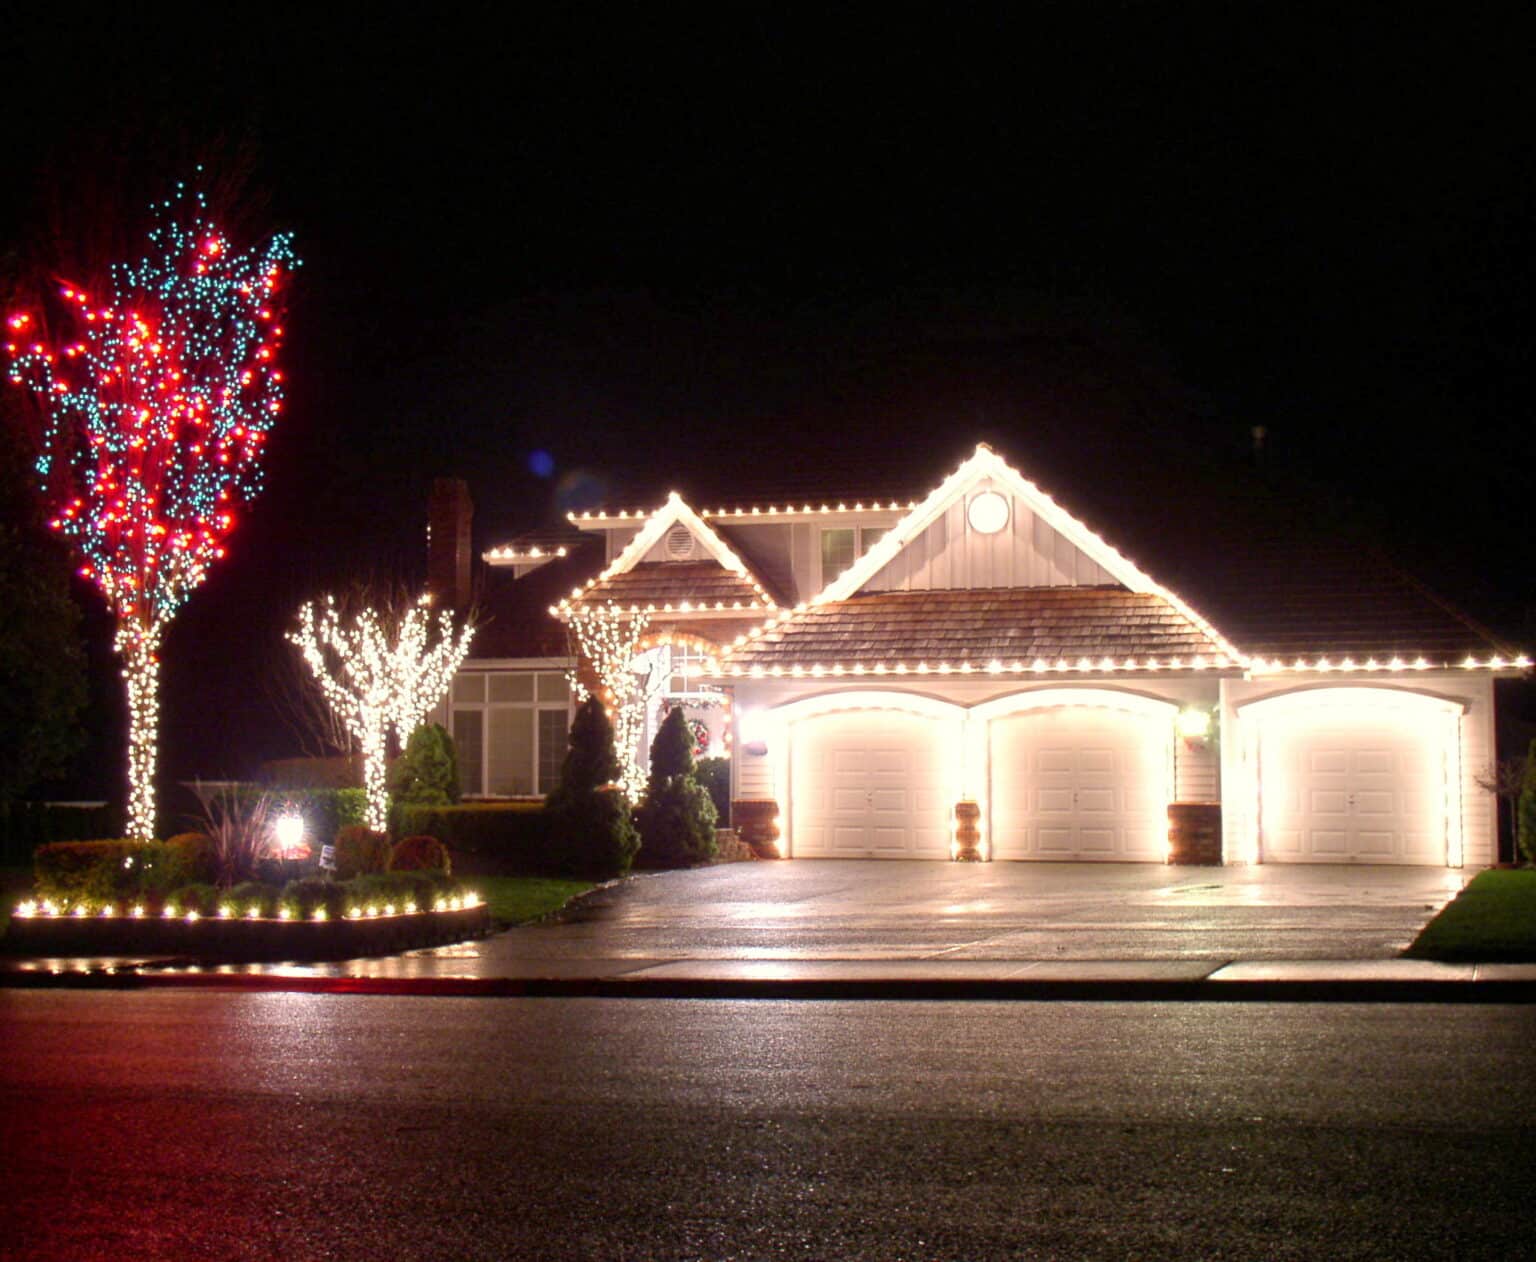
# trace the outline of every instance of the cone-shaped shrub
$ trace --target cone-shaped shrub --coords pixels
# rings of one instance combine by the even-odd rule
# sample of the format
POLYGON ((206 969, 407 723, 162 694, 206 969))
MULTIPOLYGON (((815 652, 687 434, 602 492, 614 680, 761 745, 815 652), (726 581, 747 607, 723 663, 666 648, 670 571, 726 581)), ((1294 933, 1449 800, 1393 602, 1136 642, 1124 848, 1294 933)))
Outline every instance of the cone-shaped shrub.
POLYGON ((546 799, 551 852, 549 865, 551 870, 587 879, 600 880, 619 875, 629 868, 639 844, 625 796, 613 784, 621 770, 614 748, 613 727, 598 699, 589 697, 579 706, 572 725, 560 785, 546 799))
POLYGON ((684 867, 707 861, 716 854, 715 827, 718 814, 709 793, 694 780, 693 737, 681 707, 674 707, 665 718, 651 746, 651 768, 645 797, 635 816, 641 837, 640 866, 654 868, 684 867))

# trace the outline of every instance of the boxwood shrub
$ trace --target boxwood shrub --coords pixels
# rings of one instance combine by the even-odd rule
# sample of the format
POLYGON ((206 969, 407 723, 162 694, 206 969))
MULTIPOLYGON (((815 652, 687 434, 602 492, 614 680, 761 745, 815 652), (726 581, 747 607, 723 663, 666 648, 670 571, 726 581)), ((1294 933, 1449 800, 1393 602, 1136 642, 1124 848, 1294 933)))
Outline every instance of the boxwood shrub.
POLYGON ((451 806, 402 804, 396 809, 398 833, 403 836, 427 834, 440 840, 453 857, 454 871, 460 875, 543 875, 553 872, 549 841, 549 821, 542 803, 476 803, 451 806))
POLYGON ((61 842, 40 846, 34 854, 34 872, 37 896, 62 903, 85 902, 94 905, 125 897, 159 896, 188 885, 206 883, 210 877, 208 839, 198 834, 186 834, 166 842, 139 843, 125 839, 61 842))

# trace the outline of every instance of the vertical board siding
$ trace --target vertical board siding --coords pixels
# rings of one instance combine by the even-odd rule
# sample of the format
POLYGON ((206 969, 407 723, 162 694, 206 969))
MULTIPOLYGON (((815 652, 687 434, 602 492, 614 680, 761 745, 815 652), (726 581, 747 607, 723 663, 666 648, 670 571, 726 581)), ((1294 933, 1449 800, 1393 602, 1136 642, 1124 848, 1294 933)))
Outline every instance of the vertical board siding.
POLYGON ((992 535, 983 535, 969 528, 965 514, 970 495, 990 487, 979 486, 965 496, 957 499, 925 530, 915 538, 865 586, 872 591, 900 591, 1115 584, 1115 579, 1078 547, 1035 514, 1025 502, 1011 495, 1009 527, 992 535))

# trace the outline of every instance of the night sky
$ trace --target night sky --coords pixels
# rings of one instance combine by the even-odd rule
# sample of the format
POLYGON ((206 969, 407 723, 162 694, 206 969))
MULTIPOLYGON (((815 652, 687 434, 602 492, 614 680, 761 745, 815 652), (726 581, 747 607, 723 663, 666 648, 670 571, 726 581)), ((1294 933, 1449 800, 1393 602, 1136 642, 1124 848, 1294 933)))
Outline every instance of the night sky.
POLYGON ((901 18, 890 5, 830 17, 809 6, 620 6, 540 13, 507 7, 285 15, 280 6, 160 19, 144 6, 8 18, 0 59, 6 108, 0 250, 26 252, 49 189, 68 197, 84 155, 113 152, 143 178, 139 205, 209 140, 250 142, 266 226, 292 229, 304 260, 289 315, 290 404, 274 435, 267 484, 224 568, 185 608, 168 641, 167 762, 176 774, 246 771, 253 757, 282 752, 258 680, 298 600, 329 583, 421 572, 424 499, 432 476, 467 476, 476 497, 479 546, 555 520, 572 486, 686 485, 691 475, 846 473, 850 491, 895 479, 934 482, 981 438, 1073 444, 1072 398, 1042 398, 1040 432, 1027 436, 1031 386, 1047 393, 1063 356, 1123 402, 1122 415, 1080 420, 1223 460, 1251 462, 1252 427, 1263 426, 1272 469, 1365 515, 1444 592, 1528 648, 1536 637, 1536 596, 1528 579, 1536 443, 1531 436, 1532 101, 1529 38, 1489 17, 1414 27, 1395 5, 1340 12, 1284 6, 1019 5, 1006 20, 941 11, 901 18), (534 451, 553 456, 553 477, 530 471, 534 451), (999 411, 997 382, 1025 382, 999 411), (964 391, 974 371, 994 393, 964 391))

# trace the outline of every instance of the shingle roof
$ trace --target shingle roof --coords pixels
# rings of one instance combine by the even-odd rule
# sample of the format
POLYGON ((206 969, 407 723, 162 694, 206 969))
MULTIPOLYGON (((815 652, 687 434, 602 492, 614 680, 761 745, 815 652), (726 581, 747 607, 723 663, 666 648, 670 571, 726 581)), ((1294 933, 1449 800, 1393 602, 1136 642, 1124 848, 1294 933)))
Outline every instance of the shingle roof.
POLYGON ((821 666, 961 666, 983 671, 995 663, 1007 670, 1053 668, 1058 662, 1076 666, 1086 658, 1097 664, 1107 657, 1118 667, 1129 661, 1166 667, 1175 657, 1185 664, 1197 657, 1210 666, 1227 665, 1217 643, 1164 599, 1115 587, 1059 587, 871 593, 800 610, 727 651, 723 664, 728 673, 821 666))
POLYGON ((767 613, 774 607, 765 599, 749 577, 729 571, 712 559, 703 561, 641 562, 629 570, 600 579, 571 604, 578 606, 610 603, 627 609, 631 607, 679 610, 746 610, 767 613))

